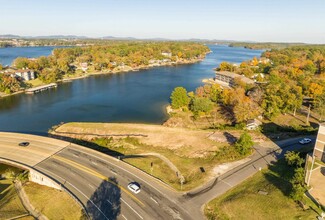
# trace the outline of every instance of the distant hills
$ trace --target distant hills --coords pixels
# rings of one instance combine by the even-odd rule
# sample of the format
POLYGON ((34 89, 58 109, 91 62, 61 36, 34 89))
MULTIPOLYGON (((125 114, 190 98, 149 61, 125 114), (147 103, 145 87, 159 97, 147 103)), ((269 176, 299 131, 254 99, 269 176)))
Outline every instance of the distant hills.
POLYGON ((232 42, 236 42, 238 41, 226 40, 217 40, 193 38, 189 39, 178 39, 158 38, 145 38, 125 37, 106 36, 100 37, 92 37, 73 35, 57 35, 37 36, 24 36, 9 34, 3 34, 5 35, 0 35, 0 39, 14 39, 12 38, 21 39, 94 39, 115 40, 127 40, 131 41, 138 40, 159 41, 185 41, 206 42, 232 42))
POLYGON ((57 35, 35 36, 24 36, 9 34, 0 35, 0 39, 48 39, 83 40, 89 39, 94 40, 109 40, 132 41, 182 41, 199 42, 209 44, 226 44, 232 46, 240 46, 249 48, 253 49, 266 48, 278 48, 279 46, 283 47, 299 45, 304 45, 304 43, 293 42, 289 43, 271 42, 267 42, 245 41, 227 40, 209 39, 191 38, 187 39, 181 39, 155 38, 146 38, 124 37, 107 36, 99 37, 93 37, 73 35, 57 35))
POLYGON ((3 34, 5 35, 0 35, 0 38, 4 39, 5 38, 12 38, 29 39, 87 39, 90 38, 86 36, 68 35, 57 35, 39 36, 24 36, 8 34, 3 34))

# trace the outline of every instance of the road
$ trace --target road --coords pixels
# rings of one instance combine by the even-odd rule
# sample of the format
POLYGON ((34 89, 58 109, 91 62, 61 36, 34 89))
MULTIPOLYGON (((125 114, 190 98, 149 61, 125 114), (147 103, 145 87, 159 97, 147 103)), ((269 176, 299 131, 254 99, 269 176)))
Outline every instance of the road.
POLYGON ((202 209, 204 204, 235 186, 263 168, 272 163, 282 156, 285 150, 293 150, 302 146, 297 144, 298 138, 280 142, 271 147, 255 146, 256 150, 250 161, 210 181, 205 185, 185 194, 177 192, 162 182, 127 164, 112 157, 78 145, 56 139, 31 135, 0 132, 0 157, 18 161, 39 171, 56 180, 83 204, 92 219, 185 219, 204 219, 202 209), (127 184, 133 181, 140 183, 142 191, 136 195, 127 189, 127 184), (30 142, 29 147, 19 147, 18 143, 24 141, 30 142))

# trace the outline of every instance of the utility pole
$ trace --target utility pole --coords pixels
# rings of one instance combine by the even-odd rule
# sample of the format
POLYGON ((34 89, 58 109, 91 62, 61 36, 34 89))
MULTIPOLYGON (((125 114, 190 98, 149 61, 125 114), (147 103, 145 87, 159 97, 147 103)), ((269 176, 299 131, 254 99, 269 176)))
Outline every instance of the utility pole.
POLYGON ((310 114, 311 104, 309 104, 308 112, 307 117, 306 124, 309 125, 309 120, 310 114))

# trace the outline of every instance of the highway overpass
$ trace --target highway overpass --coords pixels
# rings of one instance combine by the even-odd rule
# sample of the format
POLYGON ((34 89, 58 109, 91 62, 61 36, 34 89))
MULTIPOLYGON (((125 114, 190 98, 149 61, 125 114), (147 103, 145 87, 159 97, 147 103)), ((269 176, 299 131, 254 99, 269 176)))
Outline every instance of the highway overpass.
MULTIPOLYGON (((24 134, 0 132, 0 160, 31 170, 35 176, 39 175, 36 181, 66 190, 79 201, 92 219, 174 219, 194 220, 204 219, 202 208, 205 203, 235 186, 255 173, 271 164, 284 155, 287 150, 296 150, 303 146, 298 144, 299 137, 277 142, 267 147, 264 143, 259 146, 255 146, 255 153, 250 157, 250 161, 218 177, 209 181, 205 185, 186 193, 177 192, 162 182, 139 170, 115 158, 93 150, 68 142, 52 138, 24 134), (127 189, 127 184, 133 181, 140 183, 142 191, 138 194, 134 194, 127 189), (26 141, 31 143, 28 147, 22 147, 17 144, 26 141)), ((315 137, 311 135, 311 137, 314 143, 315 137)))

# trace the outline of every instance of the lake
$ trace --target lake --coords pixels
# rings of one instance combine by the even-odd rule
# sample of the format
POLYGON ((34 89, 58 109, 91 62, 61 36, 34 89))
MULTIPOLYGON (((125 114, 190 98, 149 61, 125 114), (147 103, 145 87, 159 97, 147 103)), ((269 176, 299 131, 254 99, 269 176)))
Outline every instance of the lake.
POLYGON ((12 63, 15 58, 19 57, 23 57, 34 58, 42 56, 46 56, 50 55, 53 50, 54 49, 59 47, 45 46, 43 47, 16 47, 4 48, 0 48, 0 64, 4 65, 4 66, 13 64, 12 63))
MULTIPOLYGON (((222 61, 226 61, 236 63, 251 59, 255 56, 259 57, 263 51, 217 45, 208 45, 213 52, 208 54, 205 60, 194 64, 153 68, 148 70, 141 70, 137 72, 114 74, 97 75, 77 80, 59 85, 56 89, 46 91, 33 95, 21 94, 0 99, 0 131, 9 131, 29 133, 44 134, 54 125, 64 122, 132 122, 162 124, 167 118, 165 108, 169 101, 170 94, 175 87, 182 86, 190 91, 203 84, 201 79, 208 78, 214 78, 214 73, 213 68, 217 67, 222 61)), ((26 48, 26 53, 18 55, 30 57, 33 55, 27 53, 32 49, 38 50, 38 48, 26 48)), ((17 48, 4 48, 9 50, 17 48)))

